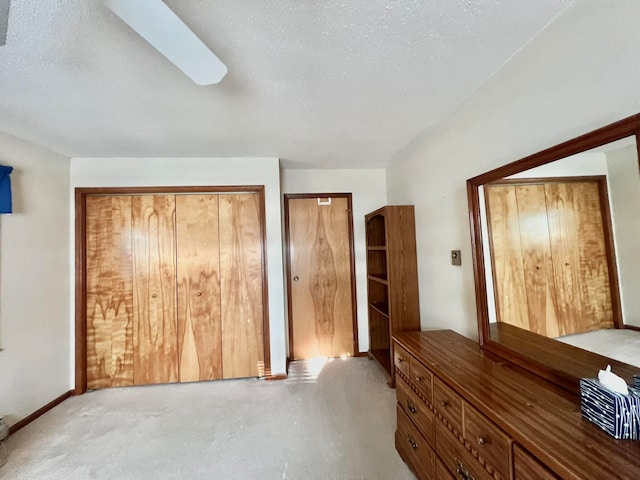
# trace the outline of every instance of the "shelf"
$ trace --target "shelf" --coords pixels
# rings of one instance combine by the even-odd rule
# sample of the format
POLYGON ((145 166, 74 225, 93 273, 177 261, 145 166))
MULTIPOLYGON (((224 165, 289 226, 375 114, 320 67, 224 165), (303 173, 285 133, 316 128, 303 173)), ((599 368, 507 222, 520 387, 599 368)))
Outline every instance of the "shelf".
POLYGON ((369 280, 372 280, 385 285, 388 285, 387 276, 386 274, 372 274, 368 275, 369 280))
POLYGON ((390 349, 378 349, 374 350, 369 350, 370 355, 378 361, 382 366, 388 377, 392 376, 391 375, 391 362, 390 349))
POLYGON ((388 318, 389 316, 389 307, 388 302, 378 302, 374 303, 371 303, 370 306, 379 313, 388 318))
POLYGON ((410 205, 396 205, 383 207, 365 216, 366 236, 367 300, 367 312, 369 316, 369 357, 382 365, 391 387, 395 386, 395 371, 391 349, 391 335, 395 332, 420 329, 419 313, 414 208, 410 205))

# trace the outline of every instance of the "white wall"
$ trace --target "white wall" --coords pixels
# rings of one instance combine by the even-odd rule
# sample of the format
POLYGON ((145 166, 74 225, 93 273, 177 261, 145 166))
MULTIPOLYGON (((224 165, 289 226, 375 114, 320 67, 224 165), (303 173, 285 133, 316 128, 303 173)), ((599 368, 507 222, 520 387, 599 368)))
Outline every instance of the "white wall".
POLYGON ((69 262, 69 159, 0 131, 0 164, 14 166, 12 177, 14 214, 0 216, 0 349, 0 416, 5 415, 8 424, 12 425, 71 389, 69 378, 70 321, 69 262))
POLYGON ((213 186, 236 185, 265 185, 265 194, 269 309, 271 366, 272 374, 280 374, 286 371, 285 315, 282 250, 279 161, 277 158, 72 158, 71 163, 71 188, 81 187, 158 186, 213 186))
POLYGON ((575 176, 607 175, 607 158, 605 152, 583 152, 537 167, 506 177, 514 179, 521 178, 537 178, 552 177, 575 176))
POLYGON ((357 309, 358 321, 358 340, 360 353, 369 349, 368 326, 367 283, 366 274, 366 249, 364 215, 386 204, 386 188, 385 173, 384 169, 368 170, 306 170, 284 169, 281 175, 283 193, 352 193, 352 201, 354 232, 354 249, 356 268, 357 309))
POLYGON ((603 2, 587 0, 577 3, 526 45, 506 64, 463 102, 437 127, 423 135, 387 169, 388 202, 393 203, 412 203, 416 205, 421 313, 422 326, 451 328, 470 337, 477 337, 475 301, 465 179, 549 147, 640 111, 640 70, 638 66, 640 46, 640 30, 632 19, 640 18, 640 2, 603 2), (462 249, 462 267, 450 266, 449 250, 462 249))
POLYGON ((640 257, 640 216, 639 212, 640 200, 640 176, 636 146, 633 145, 623 149, 607 152, 609 193, 618 269, 624 323, 640 327, 640 265, 637 261, 640 257))

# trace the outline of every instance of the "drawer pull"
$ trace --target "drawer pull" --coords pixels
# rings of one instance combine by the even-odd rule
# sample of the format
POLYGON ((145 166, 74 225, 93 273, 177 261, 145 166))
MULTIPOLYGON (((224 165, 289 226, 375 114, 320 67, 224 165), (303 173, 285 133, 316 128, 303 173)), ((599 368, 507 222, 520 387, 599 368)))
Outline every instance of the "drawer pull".
POLYGON ((408 433, 407 436, 407 440, 408 442, 414 450, 417 449, 418 445, 417 444, 411 437, 408 433))
POLYGON ((416 382, 421 382, 423 381, 423 377, 419 375, 415 375, 417 376, 415 378, 416 382))
POLYGON ((416 414, 417 412, 417 410, 413 404, 412 404, 411 400, 407 399, 407 406, 411 413, 416 414))
POLYGON ((460 460, 458 460, 456 456, 455 460, 456 464, 456 472, 459 476, 461 480, 475 480, 474 478, 463 465, 460 460))
POLYGON ((403 357, 399 356, 398 359, 398 363, 403 363, 406 359, 403 357))
POLYGON ((477 440, 478 445, 483 446, 487 443, 488 443, 486 439, 483 437, 478 437, 477 440))
POLYGON ((445 408, 449 406, 449 402, 447 400, 443 400, 440 402, 440 406, 443 408, 445 408))

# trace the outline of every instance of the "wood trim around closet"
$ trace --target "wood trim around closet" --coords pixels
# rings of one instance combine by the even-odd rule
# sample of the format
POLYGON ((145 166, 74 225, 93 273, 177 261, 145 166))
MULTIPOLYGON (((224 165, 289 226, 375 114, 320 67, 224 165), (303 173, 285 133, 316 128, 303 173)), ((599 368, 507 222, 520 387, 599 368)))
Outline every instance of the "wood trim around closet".
POLYGON ((293 343, 293 331, 291 323, 292 311, 291 294, 291 262, 289 248, 290 244, 289 211, 289 200, 294 199, 325 198, 331 197, 336 198, 346 198, 349 212, 349 219, 348 224, 350 256, 351 285, 352 320, 353 338, 353 353, 354 357, 367 356, 367 352, 359 352, 359 338, 357 312, 356 278, 355 261, 355 248, 353 218, 352 193, 301 193, 299 194, 284 194, 284 219, 285 251, 285 266, 287 301, 287 318, 288 340, 287 371, 288 369, 288 363, 292 360, 291 355, 291 351, 293 343))
POLYGON ((264 365, 265 377, 271 378, 268 282, 266 232, 266 220, 265 187, 261 185, 241 185, 237 186, 192 186, 170 187, 75 187, 75 386, 72 391, 75 396, 87 392, 87 351, 86 304, 86 197, 92 195, 118 195, 161 194, 230 193, 234 192, 255 193, 259 196, 260 208, 259 210, 262 250, 263 335, 264 365))

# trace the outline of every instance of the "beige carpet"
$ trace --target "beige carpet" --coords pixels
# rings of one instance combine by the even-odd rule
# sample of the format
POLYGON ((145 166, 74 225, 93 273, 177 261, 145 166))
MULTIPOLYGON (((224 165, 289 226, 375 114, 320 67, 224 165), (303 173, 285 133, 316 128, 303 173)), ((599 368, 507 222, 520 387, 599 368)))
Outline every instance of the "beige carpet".
MULTIPOLYGON (((640 332, 629 329, 604 329, 585 333, 575 334, 556 338, 558 340, 595 353, 638 367, 640 367, 640 332)), ((601 366, 604 369, 606 365, 601 366)))
POLYGON ((414 478, 394 449, 395 411, 395 390, 389 389, 377 365, 364 357, 311 364, 293 363, 288 380, 268 382, 252 379, 102 390, 71 398, 6 440, 10 459, 0 470, 0 478, 13 480, 128 479, 391 479, 397 480, 414 478))

